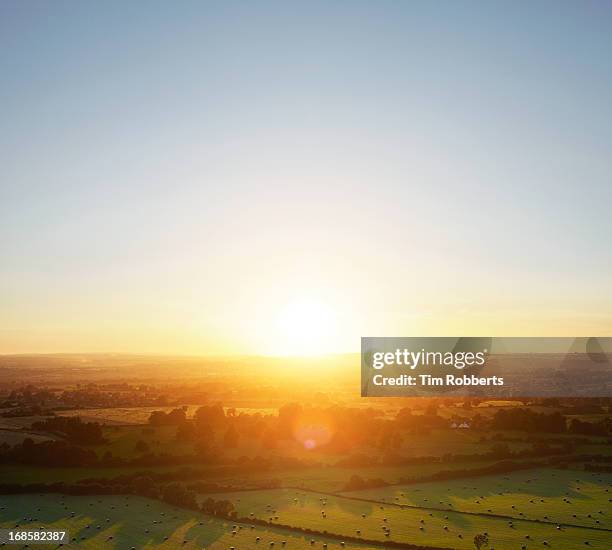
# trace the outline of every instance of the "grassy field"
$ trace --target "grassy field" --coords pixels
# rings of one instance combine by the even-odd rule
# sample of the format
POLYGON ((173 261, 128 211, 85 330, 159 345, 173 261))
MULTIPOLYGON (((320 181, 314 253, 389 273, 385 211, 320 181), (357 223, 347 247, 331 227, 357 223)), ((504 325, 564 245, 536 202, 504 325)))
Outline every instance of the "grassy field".
POLYGON ((104 426, 103 435, 107 443, 91 447, 100 457, 107 451, 118 457, 129 458, 145 453, 134 450, 138 441, 144 442, 152 453, 163 453, 171 455, 184 455, 193 453, 194 446, 193 442, 177 440, 176 435, 177 428, 173 426, 150 427, 146 426, 104 426))
POLYGON ((332 466, 294 469, 282 469, 271 471, 250 472, 236 473, 229 476, 220 477, 219 480, 233 485, 247 488, 256 487, 258 482, 273 478, 279 480, 282 486, 287 486, 327 492, 337 492, 342 490, 352 475, 358 475, 365 479, 382 479, 388 483, 397 483, 403 478, 418 478, 431 475, 441 471, 451 470, 480 468, 494 463, 494 461, 474 461, 441 463, 437 462, 396 466, 374 465, 376 466, 348 468, 332 466))
POLYGON ((162 466, 150 467, 92 468, 55 467, 49 468, 33 466, 3 464, 0 468, 0 483, 13 483, 28 484, 32 483, 77 482, 82 479, 95 478, 111 479, 123 475, 128 475, 138 473, 143 471, 160 473, 175 472, 180 470, 183 466, 162 466))
MULTIPOLYGON (((151 549, 155 548, 172 549, 176 548, 216 550, 262 548, 271 548, 270 543, 274 542, 277 547, 300 550, 312 548, 309 537, 278 528, 256 527, 215 519, 164 504, 157 501, 131 496, 93 496, 83 497, 52 495, 17 495, 0 497, 0 527, 5 528, 19 526, 35 529, 42 524, 48 529, 67 529, 72 540, 65 548, 106 549, 151 549)), ((314 537, 317 541, 315 548, 321 548, 325 542, 328 549, 342 549, 339 541, 314 537)), ((363 550, 367 547, 348 543, 342 548, 363 550)), ((57 547, 38 545, 41 549, 57 547)))
POLYGON ((27 438, 31 439, 35 442, 48 441, 58 439, 52 435, 23 431, 16 431, 8 429, 0 429, 0 444, 5 443, 12 446, 22 443, 27 438))
MULTIPOLYGON (((109 450, 114 456, 130 457, 141 453, 135 452, 136 442, 141 441, 145 442, 151 452, 181 455, 193 452, 195 441, 186 441, 176 440, 177 427, 173 426, 150 427, 145 425, 105 425, 103 434, 108 443, 93 447, 100 456, 109 450)), ((435 430, 430 434, 411 434, 398 450, 405 457, 440 456, 447 453, 464 454, 472 454, 483 453, 492 446, 492 442, 479 442, 481 434, 465 430, 435 430)), ((223 448, 222 434, 216 434, 215 443, 229 459, 243 456, 257 457, 285 456, 331 464, 344 457, 338 454, 307 450, 295 440, 281 440, 274 449, 265 448, 258 438, 240 438, 237 448, 223 448)), ((374 446, 364 446, 358 450, 363 454, 376 456, 380 455, 380 450, 374 446)), ((509 442, 508 446, 517 452, 531 446, 525 442, 509 442)))
POLYGON ((345 495, 398 504, 432 507, 479 513, 488 513, 523 519, 528 519, 612 529, 612 474, 598 474, 580 471, 545 469, 516 472, 504 475, 469 478, 449 481, 397 486, 345 493, 345 495))
MULTIPOLYGON (((103 434, 108 443, 92 447, 100 457, 109 450, 115 456, 129 458, 143 453, 135 450, 137 442, 141 441, 147 444, 148 452, 172 455, 186 455, 193 454, 197 440, 177 440, 177 426, 164 426, 152 427, 144 425, 117 426, 104 426, 103 434)), ((331 454, 320 454, 315 456, 298 443, 292 440, 286 440, 279 442, 276 448, 270 449, 263 447, 260 440, 255 438, 241 438, 236 448, 224 448, 223 443, 223 433, 217 433, 213 439, 208 441, 209 445, 213 445, 222 450, 223 456, 229 460, 245 456, 250 457, 261 457, 268 458, 278 456, 291 457, 322 462, 336 462, 339 456, 331 454)))
MULTIPOLYGON (((442 456, 446 454, 462 454, 466 455, 483 453, 489 450, 496 443, 492 441, 479 441, 483 434, 477 431, 457 429, 434 429, 428 434, 410 434, 406 436, 398 452, 407 457, 442 456)), ((518 441, 506 442, 510 450, 517 452, 532 447, 529 443, 518 441)))
POLYGON ((50 483, 58 481, 73 482, 90 478, 100 478, 111 479, 119 476, 139 473, 144 471, 158 473, 178 472, 184 468, 194 468, 201 472, 201 479, 244 488, 254 488, 273 479, 278 480, 282 486, 302 487, 306 489, 334 492, 341 491, 352 475, 359 475, 365 478, 381 478, 391 483, 397 482, 403 477, 417 477, 430 475, 443 470, 483 467, 493 462, 437 463, 418 464, 406 466, 377 466, 357 468, 323 467, 280 469, 271 469, 247 471, 237 466, 206 466, 202 465, 160 466, 57 468, 4 464, 0 469, 0 483, 50 483))
MULTIPOLYGON (((118 457, 131 457, 144 453, 136 450, 136 445, 140 440, 147 445, 147 452, 162 453, 173 455, 184 455, 194 453, 195 440, 188 441, 177 439, 177 426, 166 426, 152 427, 144 425, 104 425, 103 434, 108 443, 92 447, 100 457, 107 451, 118 457)), ((489 450, 495 443, 491 441, 480 442, 481 433, 467 430, 433 430, 431 434, 411 434, 396 451, 406 457, 441 456, 448 453, 466 455, 481 454, 489 450)), ((289 457, 332 465, 345 456, 323 451, 310 451, 294 440, 280 440, 274 449, 265 448, 258 438, 240 438, 237 448, 224 448, 222 434, 218 433, 210 444, 216 445, 227 459, 233 459, 241 457, 261 457, 268 458, 278 456, 289 457)), ((381 451, 377 446, 360 446, 358 453, 378 457, 381 451)), ((531 447, 530 443, 511 441, 506 443, 512 451, 521 451, 531 447)))
POLYGON ((555 524, 487 517, 482 515, 448 511, 403 508, 382 503, 366 502, 343 497, 286 489, 264 491, 246 491, 213 495, 201 495, 202 500, 208 497, 231 500, 241 517, 252 516, 276 524, 306 527, 343 535, 359 535, 368 539, 382 541, 386 540, 464 549, 473 548, 474 534, 488 532, 493 549, 543 548, 574 549, 587 547, 609 550, 612 532, 582 527, 564 527, 558 530, 555 524))
POLYGON ((576 454, 597 455, 604 456, 608 456, 612 455, 612 445, 592 444, 585 444, 576 446, 576 454))
POLYGON ((40 416, 26 416, 24 417, 0 417, 0 429, 7 429, 11 430, 20 429, 25 429, 30 428, 33 422, 42 421, 48 417, 40 416))

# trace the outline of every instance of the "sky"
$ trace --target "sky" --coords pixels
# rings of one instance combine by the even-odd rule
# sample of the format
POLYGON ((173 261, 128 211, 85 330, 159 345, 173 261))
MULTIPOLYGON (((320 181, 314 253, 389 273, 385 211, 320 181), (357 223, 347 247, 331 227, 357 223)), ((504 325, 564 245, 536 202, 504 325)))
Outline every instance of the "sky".
POLYGON ((0 353, 104 351, 197 354, 283 354, 358 351, 361 336, 611 336, 612 332, 612 8, 609 2, 442 2, 55 2, 6 0, 0 8, 0 353))

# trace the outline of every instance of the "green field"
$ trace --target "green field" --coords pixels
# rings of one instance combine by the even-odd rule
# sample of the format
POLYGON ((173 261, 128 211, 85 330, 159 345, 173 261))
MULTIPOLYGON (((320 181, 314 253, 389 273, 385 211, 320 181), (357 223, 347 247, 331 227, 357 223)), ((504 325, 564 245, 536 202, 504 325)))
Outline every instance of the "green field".
POLYGON ((150 452, 158 454, 164 453, 171 455, 185 455, 192 454, 194 449, 193 442, 177 440, 176 435, 177 428, 173 426, 150 427, 144 426, 104 426, 103 435, 107 443, 90 447, 101 457, 108 451, 117 457, 130 458, 150 452), (135 447, 140 440, 150 448, 144 452, 137 452, 135 447))
MULTIPOLYGON (((480 454, 492 448, 496 441, 481 441, 482 432, 465 429, 432 429, 428 434, 410 434, 405 437, 401 446, 398 450, 403 456, 412 457, 435 456, 442 456, 446 454, 454 454, 465 455, 480 454)), ((508 449, 514 452, 519 452, 531 447, 531 444, 523 441, 507 441, 508 449)), ((501 434, 511 436, 516 435, 511 432, 498 431, 501 434)))
MULTIPOLYGON (((107 549, 155 548, 172 549, 176 548, 222 550, 230 549, 271 548, 270 543, 275 542, 275 547, 301 550, 313 547, 310 543, 311 538, 317 539, 314 548, 321 548, 325 542, 328 549, 363 549, 367 547, 348 543, 342 548, 339 541, 316 537, 309 537, 278 528, 254 527, 207 517, 200 514, 173 507, 156 501, 132 496, 92 496, 84 497, 53 495, 18 495, 0 497, 0 528, 14 528, 18 523, 22 528, 37 529, 40 524, 49 529, 66 529, 74 540, 64 548, 107 549)), ((58 547, 38 545, 41 549, 58 547)))
MULTIPOLYGON (((195 440, 177 440, 177 426, 164 426, 152 427, 145 425, 137 425, 123 426, 104 426, 103 434, 107 443, 90 447, 100 456, 109 451, 115 456, 127 458, 145 453, 136 450, 136 444, 140 441, 144 442, 149 449, 145 452, 162 453, 173 455, 188 455, 194 452, 195 440)), ((492 442, 479 442, 480 434, 474 432, 454 430, 434 430, 431 435, 413 434, 396 450, 406 457, 441 456, 447 453, 454 454, 476 454, 485 452, 492 446, 492 442)), ((280 440, 274 449, 263 447, 259 439, 241 437, 237 448, 224 448, 221 434, 216 434, 215 438, 208 442, 212 445, 216 445, 225 458, 230 459, 244 456, 269 458, 279 456, 310 460, 325 464, 332 464, 346 456, 333 453, 310 451, 294 440, 280 440)), ((359 448, 358 453, 366 455, 379 456, 379 448, 368 445, 359 448)), ((531 447, 528 443, 511 441, 507 445, 515 452, 531 447)))
POLYGON ((487 513, 517 518, 612 529, 612 474, 598 474, 581 471, 545 469, 514 472, 503 475, 459 479, 450 481, 394 486, 344 493, 348 496, 405 505, 430 507, 478 513, 487 513))
POLYGON ((256 487, 256 483, 273 478, 279 480, 282 486, 294 487, 327 492, 336 492, 341 491, 352 476, 357 475, 365 479, 381 479, 388 483, 398 483, 401 479, 426 477, 442 471, 483 468, 496 462, 491 460, 474 462, 433 462, 395 466, 378 465, 365 467, 339 467, 333 466, 291 469, 284 469, 237 473, 227 476, 221 476, 217 480, 233 485, 248 488, 256 487))
MULTIPOLYGON (((161 426, 153 427, 144 425, 105 425, 102 432, 107 443, 90 447, 101 457, 108 451, 115 456, 126 458, 148 453, 176 455, 192 455, 198 440, 184 440, 177 438, 177 426, 161 426), (146 451, 135 449, 138 442, 146 443, 146 451)), ((487 452, 495 445, 495 441, 481 441, 482 433, 478 431, 439 429, 426 434, 410 434, 395 451, 406 457, 422 457, 450 455, 475 455, 487 452)), ((236 448, 224 448, 222 433, 218 433, 207 443, 229 460, 241 457, 261 457, 268 458, 277 456, 290 457, 331 465, 347 456, 322 450, 310 451, 294 440, 285 439, 278 441, 274 449, 266 448, 257 437, 241 437, 236 448)), ((517 441, 521 435, 510 432, 498 432, 509 437, 505 443, 512 452, 520 452, 531 448, 532 444, 525 441, 517 441)), ((380 449, 374 445, 364 445, 355 450, 358 454, 379 457, 380 449)), ((591 449, 585 448, 584 452, 599 453, 600 446, 591 449)), ((589 444, 584 447, 594 447, 589 444)))
POLYGON ((130 475, 146 471, 160 473, 175 472, 180 470, 182 466, 132 467, 85 467, 81 468, 73 467, 52 467, 48 468, 35 466, 7 465, 3 464, 0 468, 0 483, 16 483, 23 484, 64 482, 71 483, 90 478, 111 479, 123 475, 130 475))
POLYGON ((397 483, 403 478, 417 478, 431 475, 442 470, 469 469, 490 465, 494 461, 480 461, 478 462, 465 462, 431 463, 396 466, 376 466, 356 468, 346 468, 329 466, 321 467, 278 469, 267 469, 246 471, 238 466, 207 466, 198 464, 188 465, 166 466, 94 467, 48 468, 36 466, 16 465, 3 465, 0 469, 0 483, 17 483, 28 484, 33 483, 74 482, 90 478, 112 479, 119 476, 147 472, 161 473, 178 472, 185 468, 194 468, 201 472, 201 476, 187 481, 205 480, 243 488, 255 488, 273 479, 278 480, 282 486, 292 486, 329 492, 341 491, 352 475, 358 475, 367 479, 380 478, 389 483, 397 483))
POLYGON ((8 445, 13 446, 22 443, 24 440, 29 438, 35 442, 50 441, 57 439, 55 436, 34 432, 23 431, 4 429, 0 429, 0 444, 6 443, 8 445))
POLYGON ((401 542, 464 549, 473 548, 473 536, 486 531, 489 535, 491 547, 499 549, 541 548, 574 549, 587 547, 609 550, 612 533, 604 530, 579 527, 564 527, 558 531, 555 524, 515 520, 496 518, 475 514, 457 512, 407 508, 380 503, 360 501, 345 497, 287 489, 264 491, 247 491, 210 495, 200 495, 202 500, 209 497, 230 500, 236 508, 240 517, 250 516, 278 524, 305 527, 342 535, 358 535, 367 539, 383 541, 390 540, 401 542), (390 530, 387 536, 384 526, 390 530))
MULTIPOLYGON (((163 426, 153 427, 145 425, 135 426, 105 426, 103 432, 106 444, 90 446, 101 458, 107 450, 117 457, 129 458, 148 453, 175 455, 184 456, 193 454, 198 440, 182 440, 177 437, 177 426, 163 426), (144 452, 136 450, 136 444, 140 441, 147 445, 148 450, 144 452)), ((226 460, 230 460, 241 457, 261 457, 268 458, 280 456, 290 457, 327 463, 337 461, 339 457, 334 454, 321 454, 314 456, 300 444, 292 440, 281 440, 274 449, 264 448, 258 438, 241 438, 236 448, 224 448, 223 443, 223 433, 218 433, 213 437, 208 439, 208 446, 215 447, 226 460)))

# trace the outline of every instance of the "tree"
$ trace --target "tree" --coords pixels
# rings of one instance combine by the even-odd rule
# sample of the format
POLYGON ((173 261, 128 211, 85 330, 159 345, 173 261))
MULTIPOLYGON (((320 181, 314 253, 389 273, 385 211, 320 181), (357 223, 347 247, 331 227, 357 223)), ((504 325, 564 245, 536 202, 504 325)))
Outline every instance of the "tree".
POLYGON ((192 422, 185 421, 184 423, 178 425, 176 432, 176 439, 179 441, 189 441, 195 438, 195 428, 192 422))
POLYGON ((167 418, 168 424, 175 425, 180 425, 186 421, 186 407, 181 407, 183 408, 178 408, 174 409, 167 414, 167 418))
POLYGON ((482 533, 476 535, 473 540, 475 546, 477 550, 479 550, 484 546, 488 545, 489 539, 488 541, 488 536, 486 533, 482 533))
POLYGON ((149 424, 153 426, 160 426, 165 424, 166 422, 166 414, 162 411, 153 411, 150 415, 148 421, 149 424))
POLYGON ((153 411, 150 416, 148 421, 151 426, 174 425, 180 425, 186 421, 186 407, 174 409, 168 413, 161 411, 153 411))
POLYGON ((278 434, 276 430, 270 428, 266 428, 263 432, 261 436, 261 442, 263 447, 267 449, 274 449, 277 447, 278 439, 278 434))
POLYGON ((291 438, 295 422, 302 413, 302 405, 295 403, 289 403, 291 404, 286 404, 279 408, 278 415, 279 422, 278 426, 279 430, 279 435, 284 438, 291 438))
POLYGON ((234 508, 234 506, 230 501, 226 500, 215 501, 215 500, 211 498, 207 498, 201 505, 201 510, 206 514, 224 517, 230 517, 235 518, 237 514, 234 508))
POLYGON ((96 422, 82 422, 81 418, 77 417, 53 417, 46 420, 32 423, 33 430, 47 431, 53 433, 62 433, 70 442, 81 444, 95 444, 104 443, 104 439, 102 435, 102 429, 100 424, 96 422))
POLYGON ((230 425, 224 435, 223 441, 226 448, 237 448, 238 444, 239 435, 234 425, 230 425))
POLYGON ((349 491, 363 489, 366 485, 364 480, 360 475, 353 474, 344 488, 345 491, 349 491))
POLYGON ((408 407, 404 407, 397 412, 396 418, 396 422, 402 427, 407 428, 411 427, 419 420, 415 418, 412 414, 412 409, 408 407))
POLYGON ((493 418, 492 425, 493 429, 506 430, 519 430, 534 433, 566 433, 566 422, 564 417, 558 412, 551 414, 533 412, 531 409, 518 408, 497 411, 493 418))
POLYGON ((503 459, 512 456, 511 451, 507 443, 499 442, 494 444, 491 448, 490 453, 494 459, 503 459))
POLYGON ((163 488, 162 499, 166 502, 173 505, 180 506, 193 509, 198 507, 195 495, 192 491, 188 491, 185 487, 177 483, 174 483, 167 485, 163 488))
POLYGON ((194 415, 194 421, 198 429, 207 428, 211 428, 217 425, 221 425, 225 420, 226 416, 223 408, 221 404, 215 404, 217 405, 203 406, 198 408, 194 415))
POLYGON ((147 496, 153 498, 159 498, 159 491, 154 480, 147 476, 140 476, 132 479, 132 485, 136 493, 143 496, 147 496))
POLYGON ((135 446, 135 451, 139 453, 145 453, 149 451, 149 446, 146 442, 142 440, 138 440, 135 446))

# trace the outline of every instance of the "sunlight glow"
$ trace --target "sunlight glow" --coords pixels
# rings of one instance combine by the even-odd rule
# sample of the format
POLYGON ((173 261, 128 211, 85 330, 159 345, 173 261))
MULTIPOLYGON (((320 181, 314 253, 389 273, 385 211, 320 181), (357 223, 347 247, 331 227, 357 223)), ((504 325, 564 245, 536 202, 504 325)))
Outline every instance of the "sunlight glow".
POLYGON ((319 301, 308 298, 299 298, 286 305, 279 313, 276 322, 277 341, 275 347, 278 353, 284 355, 309 355, 326 353, 333 350, 337 327, 336 319, 333 311, 329 306, 319 301))

